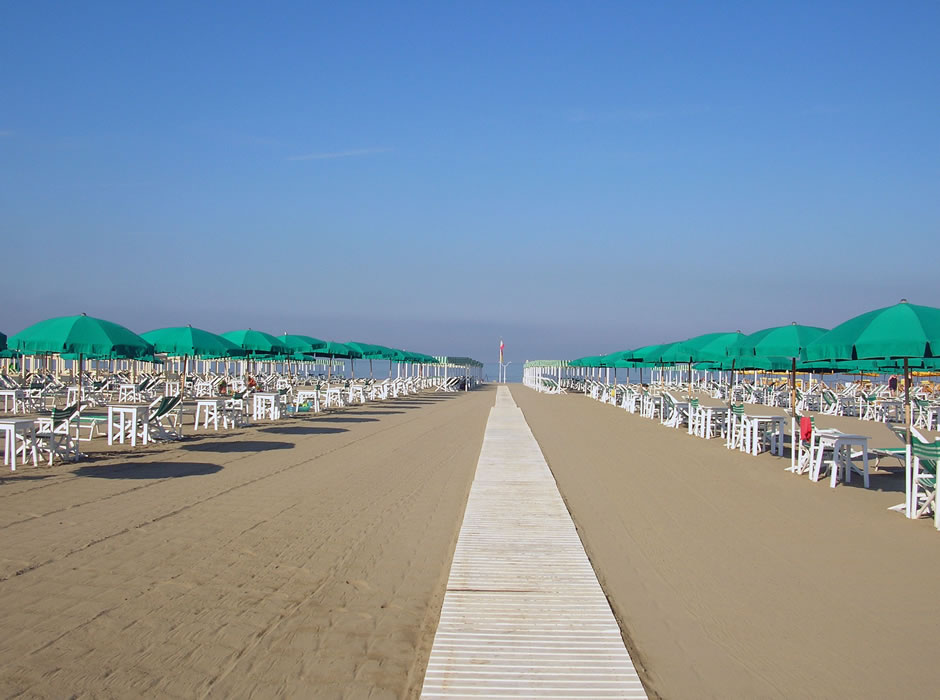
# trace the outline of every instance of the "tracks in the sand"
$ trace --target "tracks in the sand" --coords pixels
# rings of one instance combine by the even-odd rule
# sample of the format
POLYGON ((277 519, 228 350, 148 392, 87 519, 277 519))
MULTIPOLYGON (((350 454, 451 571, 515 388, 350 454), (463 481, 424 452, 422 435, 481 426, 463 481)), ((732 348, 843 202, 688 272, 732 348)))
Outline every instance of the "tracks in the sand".
MULTIPOLYGON (((444 563, 450 559, 492 395, 485 390, 450 400, 415 402, 415 410, 393 409, 377 420, 353 421, 356 411, 337 415, 350 430, 276 439, 296 442, 295 448, 243 452, 228 448, 229 438, 187 441, 212 447, 196 451, 183 449, 187 443, 132 459, 94 462, 95 473, 75 474, 73 464, 52 469, 42 488, 24 481, 4 491, 5 514, 0 514, 0 559, 6 572, 25 571, 0 581, 0 610, 7 632, 0 644, 0 696, 28 692, 51 697, 74 693, 118 697, 149 695, 173 697, 276 695, 339 697, 346 694, 404 697, 416 692, 430 648, 443 590, 444 563), (219 466, 214 470, 200 468, 193 460, 196 453, 219 466)), ((230 439, 258 442, 274 437, 262 428, 230 439)), ((277 427, 305 427, 318 421, 298 420, 277 427)))

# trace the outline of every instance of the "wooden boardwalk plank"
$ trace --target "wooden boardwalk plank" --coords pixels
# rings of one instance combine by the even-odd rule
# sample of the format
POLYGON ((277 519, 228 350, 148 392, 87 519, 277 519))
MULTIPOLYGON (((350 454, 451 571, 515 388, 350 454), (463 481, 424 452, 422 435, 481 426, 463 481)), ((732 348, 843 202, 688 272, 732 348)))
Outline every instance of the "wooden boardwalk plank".
POLYGON ((424 698, 492 697, 601 698, 647 698, 646 694, 621 637, 619 629, 546 462, 520 410, 516 406, 507 387, 500 387, 490 416, 456 549, 422 692, 424 698))

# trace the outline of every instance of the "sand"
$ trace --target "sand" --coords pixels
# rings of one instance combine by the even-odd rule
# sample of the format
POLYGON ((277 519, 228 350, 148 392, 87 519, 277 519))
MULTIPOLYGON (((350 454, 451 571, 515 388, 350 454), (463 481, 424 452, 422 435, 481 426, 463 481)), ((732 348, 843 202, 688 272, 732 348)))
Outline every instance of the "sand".
POLYGON ((107 453, 81 463, 3 473, 0 494, 0 697, 245 697, 390 698, 413 697, 420 691, 454 548, 494 392, 486 389, 466 394, 426 394, 353 408, 320 418, 306 416, 237 431, 201 433, 183 442, 107 453))
POLYGON ((720 440, 706 441, 579 395, 549 396, 515 385, 512 390, 550 465, 652 698, 763 698, 786 697, 870 698, 935 696, 940 677, 935 648, 940 536, 928 521, 910 521, 886 508, 903 500, 903 475, 874 474, 870 491, 861 488, 860 478, 835 489, 783 471, 790 461, 765 454, 755 457, 727 450, 720 440))

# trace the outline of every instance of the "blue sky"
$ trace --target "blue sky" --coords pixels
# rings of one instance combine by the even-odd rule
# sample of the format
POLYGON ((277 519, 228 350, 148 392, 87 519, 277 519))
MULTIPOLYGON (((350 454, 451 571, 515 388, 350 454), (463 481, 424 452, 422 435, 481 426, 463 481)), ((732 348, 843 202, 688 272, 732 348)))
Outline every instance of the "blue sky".
POLYGON ((10 334, 42 318, 85 311, 141 330, 188 323, 218 331, 251 327, 493 359, 500 334, 510 358, 575 357, 722 330, 751 330, 792 321, 828 326, 901 298, 940 307, 936 252, 940 219, 940 3, 733 3, 547 2, 373 3, 36 3, 6 3, 0 17, 0 222, 4 253, 0 329, 10 334))

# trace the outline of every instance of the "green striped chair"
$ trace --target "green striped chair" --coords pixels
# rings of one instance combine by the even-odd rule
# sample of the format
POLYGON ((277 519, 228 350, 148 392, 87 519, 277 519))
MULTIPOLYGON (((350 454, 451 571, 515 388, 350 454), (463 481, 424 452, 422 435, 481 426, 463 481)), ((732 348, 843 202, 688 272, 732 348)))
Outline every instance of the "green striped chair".
POLYGON ((936 526, 940 529, 940 515, 937 508, 937 466, 940 461, 940 440, 925 442, 912 435, 911 451, 913 463, 912 494, 911 501, 913 513, 913 517, 917 518, 933 512, 936 526))
POLYGON ((727 439, 726 446, 731 449, 739 449, 747 452, 749 446, 749 436, 748 423, 744 404, 732 404, 728 417, 727 439))
POLYGON ((149 432, 148 439, 152 441, 158 441, 177 440, 182 438, 181 428, 182 424, 182 400, 179 395, 163 396, 156 401, 149 417, 147 428, 149 432))
POLYGON ((811 471, 815 456, 816 447, 816 423, 815 416, 809 416, 812 430, 810 440, 806 441, 802 439, 800 424, 801 415, 796 421, 795 430, 793 441, 798 444, 797 457, 794 465, 789 469, 797 474, 809 473, 811 471))
POLYGON ((699 399, 695 398, 689 398, 688 431, 689 434, 704 437, 704 429, 700 428, 700 423, 702 419, 699 409, 699 399))
POLYGON ((35 434, 38 450, 43 453, 48 453, 48 465, 52 466, 54 457, 58 457, 63 460, 78 460, 81 456, 79 448, 79 404, 76 403, 63 409, 53 408, 49 415, 42 416, 37 420, 38 428, 35 434))

